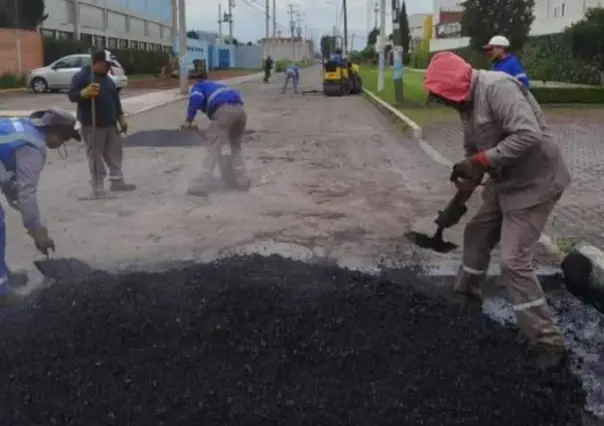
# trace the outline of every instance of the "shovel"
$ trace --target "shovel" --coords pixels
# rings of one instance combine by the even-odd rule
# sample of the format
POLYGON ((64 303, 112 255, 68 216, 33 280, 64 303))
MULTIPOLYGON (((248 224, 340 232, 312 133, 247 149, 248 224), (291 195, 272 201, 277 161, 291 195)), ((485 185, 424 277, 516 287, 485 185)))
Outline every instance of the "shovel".
POLYGON ((70 280, 81 278, 94 274, 96 271, 83 261, 73 258, 54 258, 48 257, 42 260, 38 260, 33 262, 36 267, 45 278, 61 281, 70 280))
POLYGON ((438 212, 438 216, 433 223, 437 226, 431 225, 434 230, 426 232, 427 231, 412 230, 404 234, 407 239, 419 247, 429 249, 441 253, 447 253, 456 249, 458 245, 444 240, 443 235, 444 230, 458 224, 467 211, 466 203, 475 190, 458 190, 454 196, 449 202, 444 210, 438 212))

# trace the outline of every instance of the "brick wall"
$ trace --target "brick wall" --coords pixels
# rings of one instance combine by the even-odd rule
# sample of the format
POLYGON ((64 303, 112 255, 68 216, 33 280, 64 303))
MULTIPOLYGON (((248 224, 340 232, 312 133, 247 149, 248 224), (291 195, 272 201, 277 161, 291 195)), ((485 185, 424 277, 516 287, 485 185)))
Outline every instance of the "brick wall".
POLYGON ((17 44, 18 36, 21 41, 22 63, 22 69, 23 73, 35 68, 43 66, 43 47, 41 35, 35 31, 31 31, 8 29, 0 29, 0 75, 8 73, 18 73, 19 69, 17 50, 17 44))

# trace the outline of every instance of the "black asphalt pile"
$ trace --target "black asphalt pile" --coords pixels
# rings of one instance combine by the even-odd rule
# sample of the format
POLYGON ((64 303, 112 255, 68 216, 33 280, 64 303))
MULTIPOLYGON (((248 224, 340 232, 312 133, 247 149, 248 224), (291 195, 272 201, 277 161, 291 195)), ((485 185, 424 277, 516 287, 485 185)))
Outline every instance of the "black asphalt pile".
POLYGON ((110 279, 92 278, 85 282, 54 285, 40 294, 35 303, 2 317, 0 331, 0 424, 19 426, 49 425, 210 426, 296 426, 483 425, 528 426, 579 425, 584 396, 579 381, 566 371, 554 376, 539 375, 534 368, 534 355, 516 337, 516 333, 479 316, 466 314, 452 301, 416 290, 420 279, 410 274, 399 274, 401 282, 394 283, 331 266, 306 265, 279 257, 239 257, 162 273, 138 273, 110 279))

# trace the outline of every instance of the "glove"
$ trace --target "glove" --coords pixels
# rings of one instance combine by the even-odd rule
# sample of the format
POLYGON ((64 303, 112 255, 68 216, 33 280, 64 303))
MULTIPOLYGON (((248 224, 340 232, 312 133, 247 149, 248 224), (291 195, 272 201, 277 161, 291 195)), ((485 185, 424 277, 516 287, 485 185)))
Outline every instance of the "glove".
POLYGON ((122 133, 126 134, 128 130, 128 124, 125 119, 124 116, 120 116, 118 120, 120 131, 120 133, 122 133))
POLYGON ((47 256, 48 256, 50 250, 55 251, 55 244, 53 240, 49 237, 47 228, 42 226, 41 228, 33 229, 28 232, 33 239, 36 247, 38 251, 47 256))
POLYGON ((99 95, 100 89, 100 85, 97 83, 91 83, 83 89, 80 92, 81 97, 85 99, 89 99, 94 98, 99 95))
POLYGON ((11 182, 5 182, 0 186, 1 190, 4 194, 10 206, 18 210, 18 191, 15 185, 11 182))
POLYGON ((180 127, 181 130, 198 130, 198 126, 193 123, 194 122, 189 121, 185 121, 180 127))
POLYGON ((484 153, 479 153, 454 164, 452 172, 449 180, 457 185, 458 189, 473 189, 480 184, 485 173, 488 168, 488 161, 484 153))

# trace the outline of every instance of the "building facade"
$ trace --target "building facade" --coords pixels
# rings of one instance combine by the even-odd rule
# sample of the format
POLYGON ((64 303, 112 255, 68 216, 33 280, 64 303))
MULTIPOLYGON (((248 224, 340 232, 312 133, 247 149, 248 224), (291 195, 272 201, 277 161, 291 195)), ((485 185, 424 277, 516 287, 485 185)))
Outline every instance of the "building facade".
POLYGON ((42 34, 47 37, 85 41, 99 48, 134 48, 146 50, 161 50, 170 51, 172 44, 172 13, 171 0, 45 0, 48 17, 44 22, 41 29, 42 34))
MULTIPOLYGON (((598 7, 604 7, 604 0, 536 0, 534 9, 535 19, 532 25, 530 34, 534 36, 559 33, 562 32, 569 26, 581 19, 589 8, 598 7)), ((448 36, 443 37, 439 37, 439 29, 444 26, 440 21, 443 15, 443 11, 451 10, 453 8, 461 8, 457 0, 433 0, 434 14, 434 36, 430 43, 430 51, 448 50, 466 46, 469 44, 469 37, 463 37, 455 36, 449 32, 448 36)), ((451 30, 455 24, 450 19, 447 25, 451 30)), ((445 31, 444 35, 448 35, 445 31)))
POLYGON ((301 37, 277 37, 273 38, 264 38, 259 42, 262 47, 262 57, 266 57, 270 55, 274 60, 287 60, 300 61, 311 60, 314 58, 313 49, 314 49, 312 40, 301 37))

